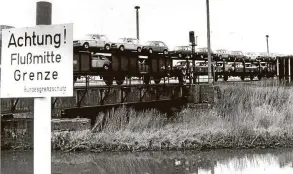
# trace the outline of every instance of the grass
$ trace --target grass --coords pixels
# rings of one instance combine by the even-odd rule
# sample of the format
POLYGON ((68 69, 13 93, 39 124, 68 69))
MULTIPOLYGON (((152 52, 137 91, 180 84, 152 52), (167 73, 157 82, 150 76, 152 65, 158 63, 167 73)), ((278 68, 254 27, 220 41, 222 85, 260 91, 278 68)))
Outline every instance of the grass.
POLYGON ((122 107, 109 115, 99 115, 95 126, 92 131, 54 133, 52 137, 52 149, 57 150, 73 151, 78 150, 105 151, 133 151, 156 150, 184 150, 197 149, 195 150, 222 148, 262 148, 293 147, 293 106, 293 90, 287 87, 262 84, 257 86, 255 85, 221 85, 222 97, 220 101, 216 103, 212 109, 201 111, 190 109, 184 109, 172 119, 167 118, 165 115, 153 110, 141 112, 136 112, 122 107))

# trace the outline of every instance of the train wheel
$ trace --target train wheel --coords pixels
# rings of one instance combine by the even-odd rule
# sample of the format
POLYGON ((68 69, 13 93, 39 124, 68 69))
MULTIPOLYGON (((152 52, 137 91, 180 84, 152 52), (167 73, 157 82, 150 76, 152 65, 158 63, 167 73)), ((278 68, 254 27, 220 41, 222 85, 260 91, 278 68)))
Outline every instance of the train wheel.
POLYGON ((113 85, 113 77, 103 77, 103 79, 106 84, 106 85, 110 86, 113 85))
POLYGON ((116 81, 117 86, 118 85, 122 85, 124 83, 125 77, 116 77, 115 79, 116 81))
POLYGON ((243 82, 245 78, 244 76, 243 76, 240 77, 243 82))
POLYGON ((253 75, 250 75, 250 80, 253 81, 254 77, 253 75))
POLYGON ((150 82, 150 77, 148 76, 144 76, 143 82, 145 83, 143 84, 149 84, 150 82))
POLYGON ((155 78, 154 80, 155 84, 159 84, 161 80, 161 78, 155 78))
POLYGON ((116 84, 118 85, 122 85, 124 82, 124 80, 116 80, 116 84))

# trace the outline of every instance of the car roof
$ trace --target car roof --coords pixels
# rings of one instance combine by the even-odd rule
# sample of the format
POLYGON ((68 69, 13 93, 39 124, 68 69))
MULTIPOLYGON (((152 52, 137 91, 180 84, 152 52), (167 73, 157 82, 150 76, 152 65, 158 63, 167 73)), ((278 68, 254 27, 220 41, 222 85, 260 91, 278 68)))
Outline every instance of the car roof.
POLYGON ((191 47, 189 46, 174 46, 177 47, 191 47))
POLYGON ((163 42, 161 41, 146 41, 149 42, 163 42))
MULTIPOLYGON (((185 63, 187 62, 185 60, 182 60, 177 62, 178 63, 186 62, 185 63)), ((190 60, 189 62, 191 62, 190 60)))
POLYGON ((132 39, 139 40, 137 38, 127 37, 122 37, 118 39, 132 39))

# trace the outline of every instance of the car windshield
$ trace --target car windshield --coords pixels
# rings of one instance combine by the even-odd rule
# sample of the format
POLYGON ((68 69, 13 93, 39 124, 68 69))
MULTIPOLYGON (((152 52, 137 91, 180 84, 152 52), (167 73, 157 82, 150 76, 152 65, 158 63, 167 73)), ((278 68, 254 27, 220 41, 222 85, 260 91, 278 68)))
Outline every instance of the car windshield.
POLYGON ((125 42, 126 39, 124 38, 120 38, 119 37, 118 42, 125 42))
POLYGON ((140 42, 136 39, 132 39, 132 41, 134 44, 138 44, 140 42))
POLYGON ((208 52, 206 48, 199 48, 198 51, 203 52, 208 52))
POLYGON ((234 51, 233 53, 237 55, 241 55, 242 53, 238 51, 234 51))
POLYGON ((153 43, 149 41, 144 44, 148 46, 153 45, 153 43))
POLYGON ((180 46, 176 46, 174 49, 175 51, 180 50, 182 50, 184 48, 180 46))
POLYGON ((260 53, 261 56, 267 56, 267 53, 260 53))
POLYGON ((217 50, 218 53, 227 53, 227 51, 225 50, 217 50))
POLYGON ((102 35, 100 37, 101 40, 105 41, 109 40, 108 39, 106 36, 102 35))
POLYGON ((86 33, 85 38, 89 39, 93 39, 94 37, 95 36, 91 34, 87 34, 86 33))

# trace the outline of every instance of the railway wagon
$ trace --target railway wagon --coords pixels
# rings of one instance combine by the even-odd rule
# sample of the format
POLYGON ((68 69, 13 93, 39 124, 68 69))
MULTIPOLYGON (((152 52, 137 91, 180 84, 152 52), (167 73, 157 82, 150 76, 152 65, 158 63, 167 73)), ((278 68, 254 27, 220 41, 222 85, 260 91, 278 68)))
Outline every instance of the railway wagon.
POLYGON ((122 85, 126 77, 129 78, 134 77, 138 77, 142 78, 145 84, 149 84, 152 78, 156 84, 159 84, 162 78, 167 77, 180 77, 181 73, 178 69, 173 67, 173 60, 170 56, 156 53, 148 53, 125 51, 114 50, 106 51, 100 51, 95 53, 87 51, 74 50, 74 82, 78 78, 82 76, 98 76, 102 77, 106 85, 112 85, 115 79, 117 85, 122 85))
MULTIPOLYGON (((245 77, 249 77, 251 81, 252 80, 257 76, 260 81, 262 76, 260 64, 257 60, 256 62, 252 61, 236 60, 238 61, 231 62, 227 62, 223 63, 223 66, 222 71, 224 72, 218 73, 224 76, 224 81, 227 81, 231 76, 234 77, 240 77, 242 81, 243 79, 244 81, 245 77)), ((218 79, 218 77, 214 78, 217 79, 218 79)))

